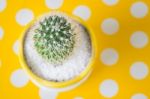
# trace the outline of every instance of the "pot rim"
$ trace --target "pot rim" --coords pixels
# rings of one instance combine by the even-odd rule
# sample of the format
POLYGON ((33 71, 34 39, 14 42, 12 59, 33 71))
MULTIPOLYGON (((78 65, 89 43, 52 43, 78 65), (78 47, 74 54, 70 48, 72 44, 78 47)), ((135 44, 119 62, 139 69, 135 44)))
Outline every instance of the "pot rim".
POLYGON ((81 75, 79 75, 74 78, 73 79, 62 82, 58 82, 50 81, 43 79, 32 72, 32 71, 27 64, 25 59, 24 50, 24 39, 26 32, 35 21, 41 17, 38 17, 31 21, 25 28, 19 40, 20 41, 19 50, 19 60, 22 67, 27 73, 31 79, 33 79, 41 85, 52 88, 61 88, 65 87, 70 86, 78 82, 88 75, 89 72, 93 70, 94 65, 96 58, 97 52, 97 48, 96 39, 94 33, 89 25, 85 23, 82 19, 74 15, 67 13, 63 11, 59 11, 55 10, 57 11, 53 10, 55 11, 51 11, 47 13, 45 13, 42 15, 40 16, 42 16, 49 13, 54 12, 58 12, 63 13, 67 15, 74 20, 75 20, 85 27, 87 29, 90 36, 92 47, 92 55, 88 64, 88 65, 85 70, 84 70, 79 74, 81 75))

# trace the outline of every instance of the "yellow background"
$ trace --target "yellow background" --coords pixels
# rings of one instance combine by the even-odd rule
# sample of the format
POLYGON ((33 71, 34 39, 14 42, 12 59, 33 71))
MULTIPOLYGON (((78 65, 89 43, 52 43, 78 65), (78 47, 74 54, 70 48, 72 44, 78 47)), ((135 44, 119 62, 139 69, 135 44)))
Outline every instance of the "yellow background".
MULTIPOLYGON (((130 42, 130 38, 131 34, 135 31, 140 30, 144 31, 150 38, 150 12, 145 18, 139 19, 133 17, 130 12, 130 8, 132 4, 139 0, 120 0, 117 5, 113 6, 108 6, 100 0, 64 0, 63 5, 59 9, 60 11, 64 11, 68 13, 72 13, 75 8, 80 5, 84 5, 88 6, 91 10, 91 16, 86 22, 92 27, 97 38, 97 43, 99 47, 98 50, 99 57, 101 53, 105 48, 113 48, 117 50, 119 54, 119 59, 117 63, 112 66, 106 66, 101 62, 100 57, 97 58, 94 71, 88 80, 83 84, 79 87, 73 90, 66 92, 62 92, 58 94, 57 99, 74 99, 74 97, 79 96, 83 97, 85 99, 107 99, 99 93, 99 87, 102 81, 106 79, 112 79, 118 82, 119 89, 118 94, 110 99, 130 99, 133 94, 138 93, 143 93, 150 98, 150 74, 145 79, 141 80, 136 80, 132 78, 129 71, 132 64, 136 61, 144 61, 150 67, 150 46, 149 44, 145 47, 141 49, 137 49, 131 46, 130 42), (116 18, 119 23, 119 31, 114 35, 107 35, 100 30, 100 25, 103 20, 111 17, 116 18)), ((39 88, 35 86, 32 82, 30 82, 22 88, 17 88, 12 85, 10 81, 10 77, 13 71, 17 70, 21 67, 18 60, 18 56, 14 53, 12 48, 14 43, 20 36, 24 28, 24 27, 19 25, 16 21, 15 17, 18 10, 25 8, 31 9, 34 13, 34 17, 42 14, 43 13, 52 10, 46 6, 44 0, 7 0, 7 6, 5 10, 0 13, 0 26, 2 26, 4 30, 4 35, 0 43, 0 59, 2 63, 0 67, 0 99, 13 99, 11 98, 20 99, 40 99, 39 92, 39 88)), ((150 8, 150 0, 140 0, 147 4, 150 8)))

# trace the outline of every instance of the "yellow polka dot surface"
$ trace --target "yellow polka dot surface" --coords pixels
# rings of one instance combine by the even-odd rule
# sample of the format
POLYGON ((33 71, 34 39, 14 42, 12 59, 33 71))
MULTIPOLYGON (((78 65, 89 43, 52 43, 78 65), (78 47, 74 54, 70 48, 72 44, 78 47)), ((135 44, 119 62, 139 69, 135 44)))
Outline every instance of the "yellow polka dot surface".
POLYGON ((150 85, 149 87, 150 79, 150 21, 150 0, 0 0, 0 99, 27 99, 25 98, 34 99, 109 99, 150 99, 150 85), (18 52, 19 38, 25 26, 38 16, 44 13, 55 9, 69 13, 77 16, 83 19, 93 30, 95 34, 98 46, 98 56, 96 61, 94 70, 88 79, 82 84, 76 88, 68 91, 64 90, 60 91, 49 89, 49 90, 37 87, 31 82, 29 78, 21 67, 18 58, 18 52))

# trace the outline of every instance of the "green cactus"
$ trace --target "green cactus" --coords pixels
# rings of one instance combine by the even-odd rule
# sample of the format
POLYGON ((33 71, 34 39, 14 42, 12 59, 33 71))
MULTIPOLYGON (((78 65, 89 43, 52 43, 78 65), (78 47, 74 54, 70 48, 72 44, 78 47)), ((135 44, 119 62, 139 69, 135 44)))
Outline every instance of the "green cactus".
POLYGON ((53 15, 54 16, 49 16, 49 17, 44 19, 44 20, 40 22, 40 26, 35 30, 35 33, 33 37, 34 41, 34 45, 38 53, 44 58, 48 60, 52 63, 54 63, 54 64, 63 62, 71 53, 73 50, 75 43, 75 34, 73 28, 71 27, 71 23, 69 23, 65 17, 61 16, 53 15))

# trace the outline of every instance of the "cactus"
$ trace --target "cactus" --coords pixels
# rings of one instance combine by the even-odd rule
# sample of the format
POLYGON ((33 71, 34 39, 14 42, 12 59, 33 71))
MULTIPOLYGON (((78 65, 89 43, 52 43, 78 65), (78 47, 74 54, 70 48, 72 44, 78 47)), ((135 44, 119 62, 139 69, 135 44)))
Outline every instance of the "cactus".
POLYGON ((75 43, 75 35, 74 30, 71 26, 71 22, 70 24, 65 17, 61 16, 54 15, 46 18, 45 17, 43 21, 40 21, 40 24, 38 28, 36 29, 35 30, 35 34, 33 36, 34 41, 34 45, 37 51, 43 58, 48 60, 52 63, 56 64, 57 63, 61 63, 70 55, 73 50, 75 43))

